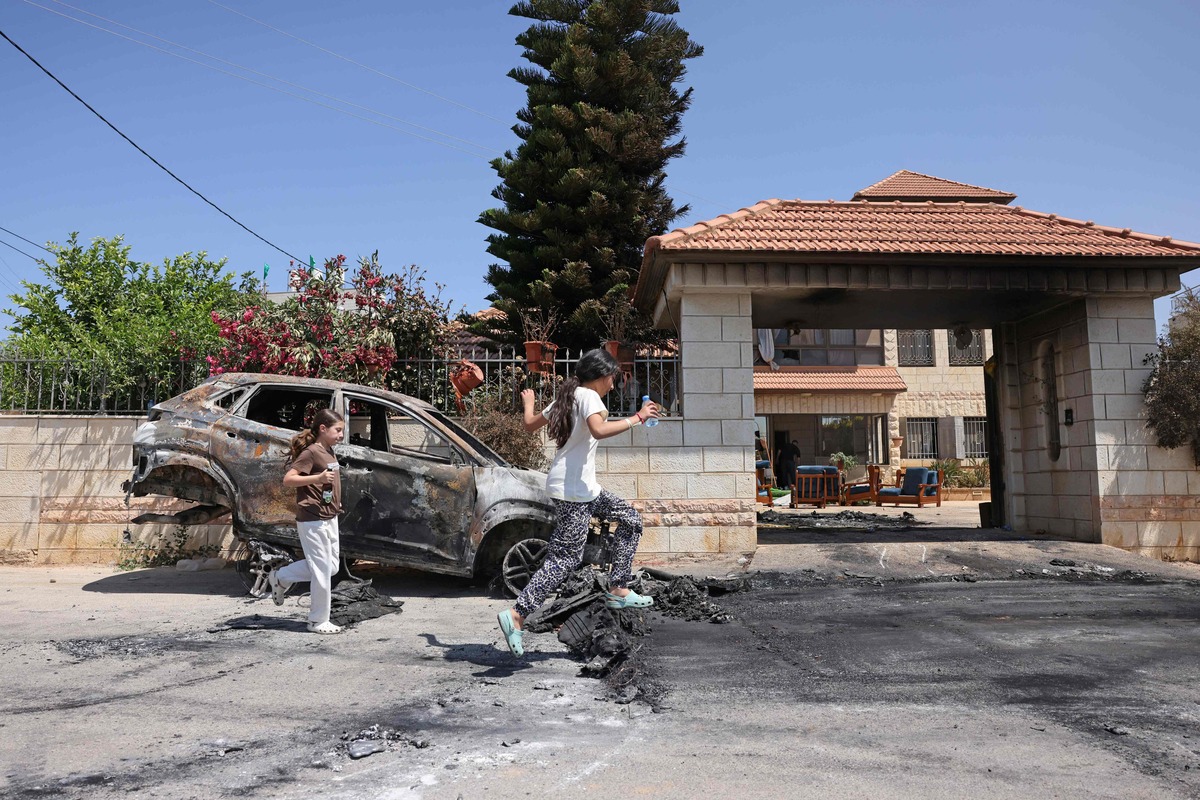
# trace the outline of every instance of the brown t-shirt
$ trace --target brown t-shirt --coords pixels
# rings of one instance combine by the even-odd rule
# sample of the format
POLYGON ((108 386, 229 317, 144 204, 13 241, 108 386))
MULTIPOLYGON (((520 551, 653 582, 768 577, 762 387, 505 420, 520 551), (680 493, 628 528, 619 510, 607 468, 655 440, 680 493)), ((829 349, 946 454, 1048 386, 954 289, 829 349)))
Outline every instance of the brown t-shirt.
MULTIPOLYGON (((323 498, 324 491, 331 487, 320 483, 300 486, 296 487, 296 501, 297 507, 296 518, 297 522, 325 520, 337 517, 342 511, 341 498, 340 471, 336 470, 332 486, 333 497, 332 502, 326 503, 323 498)), ((309 476, 324 472, 330 464, 336 464, 336 458, 329 450, 319 443, 315 442, 308 447, 289 465, 289 469, 295 469, 300 475, 309 476)))

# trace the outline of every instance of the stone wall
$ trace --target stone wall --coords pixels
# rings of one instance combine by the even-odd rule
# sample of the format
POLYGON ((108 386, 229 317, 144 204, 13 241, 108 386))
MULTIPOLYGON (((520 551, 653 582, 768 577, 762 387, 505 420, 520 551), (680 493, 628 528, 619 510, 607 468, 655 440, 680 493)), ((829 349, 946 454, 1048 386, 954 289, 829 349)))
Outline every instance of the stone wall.
POLYGON ((1000 355, 1002 380, 1000 387, 1004 434, 1009 447, 1006 469, 1010 515, 1016 526, 1105 543, 1166 560, 1200 560, 1200 478, 1187 449, 1168 451, 1158 447, 1145 424, 1141 386, 1149 371, 1142 362, 1157 347, 1152 298, 1089 298, 1004 328, 1000 355), (1053 398, 1047 388, 1046 361, 1053 358, 1058 413, 1052 413, 1053 398), (1056 427, 1062 450, 1057 459, 1052 458, 1051 438, 1056 427), (1068 410, 1074 422, 1065 424, 1068 410))
MULTIPOLYGON (((128 509, 119 485, 131 475, 131 439, 140 419, 131 418, 0 416, 0 529, 0 563, 54 564, 115 562, 118 548, 127 529, 135 538, 130 541, 152 542, 156 536, 171 533, 170 526, 152 525, 132 526, 129 520, 146 510, 169 512, 174 502, 136 498, 128 509)), ((192 527, 188 546, 214 545, 228 549, 232 541, 228 524, 192 527)))
MULTIPOLYGON (((132 525, 130 520, 144 511, 171 512, 181 505, 176 501, 135 497, 128 508, 120 486, 131 474, 131 441, 141 418, 0 416, 0 563, 41 564, 115 563, 122 539, 149 544, 175 531, 172 525, 132 525)), ((671 554, 748 553, 755 549, 755 519, 753 499, 753 446, 725 445, 740 436, 738 429, 713 419, 693 421, 666 419, 653 429, 643 427, 602 442, 596 457, 601 484, 629 500, 642 512, 646 528, 638 556, 657 558, 671 554)), ((229 523, 190 527, 189 549, 212 544, 227 554, 235 544, 229 523)))

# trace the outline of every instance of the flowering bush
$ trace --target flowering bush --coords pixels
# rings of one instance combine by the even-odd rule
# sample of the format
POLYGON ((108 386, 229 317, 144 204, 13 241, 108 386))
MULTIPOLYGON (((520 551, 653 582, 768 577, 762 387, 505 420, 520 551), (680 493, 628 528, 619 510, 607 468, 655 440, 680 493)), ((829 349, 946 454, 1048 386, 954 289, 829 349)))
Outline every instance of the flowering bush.
POLYGON ((440 299, 440 284, 432 298, 426 290, 424 273, 413 265, 400 274, 383 274, 376 254, 363 260, 349 277, 344 255, 326 261, 323 270, 301 267, 294 272, 298 295, 280 303, 260 302, 235 313, 212 312, 223 344, 214 355, 207 357, 211 372, 250 371, 332 379, 387 388, 406 359, 435 351, 449 320, 449 306, 440 299))

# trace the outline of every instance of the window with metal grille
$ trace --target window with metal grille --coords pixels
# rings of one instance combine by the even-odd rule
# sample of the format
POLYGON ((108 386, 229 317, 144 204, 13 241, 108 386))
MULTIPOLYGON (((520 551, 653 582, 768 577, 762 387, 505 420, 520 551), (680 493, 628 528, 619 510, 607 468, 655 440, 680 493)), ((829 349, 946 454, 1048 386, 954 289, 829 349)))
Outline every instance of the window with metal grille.
POLYGON ((984 365, 984 352, 982 330, 971 330, 971 342, 965 347, 959 347, 953 330, 948 332, 949 348, 949 358, 948 363, 952 366, 971 366, 984 365))
MULTIPOLYGON (((884 364, 882 329, 779 329, 775 331, 774 350, 774 360, 782 366, 879 366, 884 364)), ((755 338, 756 342, 759 335, 756 331, 755 338)))
POLYGON ((988 458, 988 450, 986 418, 980 417, 967 417, 963 419, 964 427, 964 457, 969 458, 988 458))
POLYGON ((936 459, 938 455, 937 418, 907 418, 907 459, 936 459))
POLYGON ((900 366, 931 366, 935 365, 932 330, 897 330, 898 352, 898 362, 900 366))

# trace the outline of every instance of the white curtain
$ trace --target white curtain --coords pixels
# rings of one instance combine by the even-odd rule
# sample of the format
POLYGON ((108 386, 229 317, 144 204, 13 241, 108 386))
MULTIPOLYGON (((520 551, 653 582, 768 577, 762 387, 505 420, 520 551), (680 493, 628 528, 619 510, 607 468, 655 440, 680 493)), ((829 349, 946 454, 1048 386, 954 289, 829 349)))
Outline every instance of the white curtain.
POLYGON ((757 329, 757 346, 761 359, 769 365, 774 370, 779 370, 779 365, 774 362, 775 349, 775 343, 774 345, 776 331, 773 329, 757 329))

